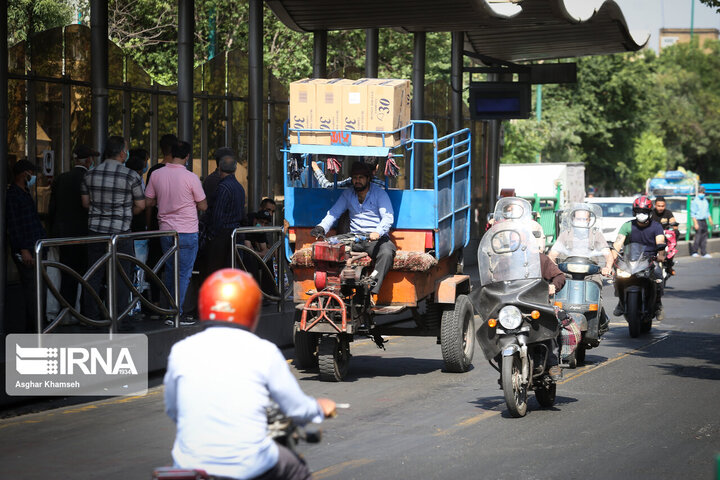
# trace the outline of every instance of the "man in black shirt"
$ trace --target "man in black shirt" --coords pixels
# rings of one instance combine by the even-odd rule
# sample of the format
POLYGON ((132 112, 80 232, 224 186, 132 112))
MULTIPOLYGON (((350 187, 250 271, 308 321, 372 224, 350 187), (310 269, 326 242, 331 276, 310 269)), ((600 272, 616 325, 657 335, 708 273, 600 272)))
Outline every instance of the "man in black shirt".
MULTIPOLYGON (((660 223, 665 231, 670 229, 672 223, 676 223, 673 212, 666 208, 666 200, 662 195, 655 198, 655 207, 652 212, 651 216, 652 220, 660 223)), ((678 232, 678 226, 673 227, 677 236, 678 232)))
MULTIPOLYGON (((81 199, 81 185, 86 173, 93 165, 95 157, 99 157, 99 152, 93 150, 89 147, 81 144, 76 146, 73 152, 75 163, 73 169, 58 176, 52 184, 49 206, 50 236, 54 238, 75 237, 88 236, 88 210, 83 207, 81 199)), ((81 275, 85 273, 87 265, 87 245, 67 245, 59 248, 60 262, 71 268, 81 275)), ((74 308, 77 298, 78 282, 69 274, 62 272, 60 293, 74 308)))
MULTIPOLYGON (((675 233, 675 237, 676 243, 679 239, 679 232, 677 222, 672 211, 666 208, 666 200, 662 195, 655 198, 655 207, 652 212, 651 218, 662 225, 663 230, 673 229, 675 233)), ((672 270, 674 263, 674 258, 667 258, 666 256, 665 262, 668 268, 672 270)))

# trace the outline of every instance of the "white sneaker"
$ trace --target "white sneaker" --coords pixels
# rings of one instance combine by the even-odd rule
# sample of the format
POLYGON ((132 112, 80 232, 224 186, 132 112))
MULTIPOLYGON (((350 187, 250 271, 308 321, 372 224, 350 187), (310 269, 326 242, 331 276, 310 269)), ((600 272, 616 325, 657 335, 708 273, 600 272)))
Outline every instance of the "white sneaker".
POLYGON ((694 257, 698 257, 701 256, 697 253, 694 253, 690 256, 694 257))
POLYGON ((714 258, 710 255, 712 254, 706 253, 708 254, 703 255, 703 258, 714 258))

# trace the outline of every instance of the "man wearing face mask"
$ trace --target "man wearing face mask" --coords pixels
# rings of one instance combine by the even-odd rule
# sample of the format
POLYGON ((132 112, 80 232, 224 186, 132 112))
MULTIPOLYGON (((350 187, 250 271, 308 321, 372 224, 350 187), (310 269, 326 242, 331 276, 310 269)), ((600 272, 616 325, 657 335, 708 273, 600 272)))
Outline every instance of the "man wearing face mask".
POLYGON ((349 212, 351 233, 369 233, 369 241, 354 244, 353 250, 367 252, 375 262, 374 269, 371 275, 377 283, 370 289, 371 299, 371 304, 375 304, 384 278, 392 266, 396 249, 388 235, 394 219, 394 212, 389 198, 384 189, 371 182, 372 173, 367 164, 361 161, 356 161, 351 168, 351 174, 353 189, 346 189, 324 218, 311 232, 314 237, 318 237, 327 233, 346 210, 349 212))
MULTIPOLYGON (((633 201, 633 211, 636 219, 623 224, 613 245, 612 255, 615 260, 625 244, 639 243, 644 245, 646 253, 657 257, 658 262, 662 262, 665 257, 665 236, 661 224, 652 220, 651 215, 653 207, 652 201, 647 196, 641 196, 633 201)), ((662 283, 658 283, 656 310, 656 318, 662 322, 664 315, 661 299, 663 292, 662 283)), ((613 313, 616 317, 624 314, 624 306, 622 302, 622 298, 619 294, 616 282, 615 286, 619 301, 613 313)), ((662 278, 661 267, 657 264, 654 273, 656 280, 662 278)))
POLYGON ((585 250, 589 253, 593 254, 590 258, 598 264, 597 260, 602 256, 605 260, 605 265, 601 267, 601 274, 609 277, 614 259, 611 254, 604 237, 598 228, 591 224, 591 211, 582 209, 577 209, 572 212, 571 229, 563 230, 559 235, 557 240, 547 255, 553 262, 557 262, 558 257, 570 256, 574 252, 581 252, 585 250), (576 242, 583 242, 582 246, 573 244, 576 242))
POLYGON ((705 187, 699 187, 698 193, 691 203, 691 215, 694 229, 696 231, 693 244, 689 247, 693 258, 701 255, 706 258, 711 258, 711 255, 706 250, 708 234, 708 226, 713 227, 712 217, 710 215, 709 204, 705 196, 705 187))
POLYGON ((35 316, 35 267, 34 247, 36 242, 45 237, 46 233, 40 221, 35 204, 29 190, 35 182, 35 165, 23 158, 12 167, 14 182, 8 187, 6 195, 7 229, 13 260, 17 268, 21 283, 25 310, 24 333, 36 332, 37 328, 35 316))

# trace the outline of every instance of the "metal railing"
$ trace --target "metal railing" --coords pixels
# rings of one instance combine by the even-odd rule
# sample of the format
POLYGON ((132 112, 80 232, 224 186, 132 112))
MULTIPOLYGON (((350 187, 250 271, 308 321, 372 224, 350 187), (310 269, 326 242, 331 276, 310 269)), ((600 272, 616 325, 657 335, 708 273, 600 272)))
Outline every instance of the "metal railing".
POLYGON ((117 332, 118 322, 128 315, 137 301, 159 314, 175 316, 175 327, 179 325, 178 235, 173 231, 151 231, 110 235, 49 239, 40 240, 35 244, 36 264, 36 307, 38 332, 45 333, 53 332, 66 316, 71 314, 83 324, 93 327, 109 327, 109 331, 117 332), (91 265, 83 275, 72 268, 58 261, 45 260, 45 250, 53 247, 86 245, 104 243, 107 251, 91 265), (57 286, 49 277, 48 268, 55 268, 71 276, 83 290, 85 296, 89 295, 98 306, 101 318, 97 319, 90 318, 76 309, 74 300, 72 303, 61 294, 57 286), (151 267, 132 256, 118 251, 118 242, 155 238, 172 237, 174 241, 173 246, 151 267), (160 290, 170 304, 170 308, 163 308, 150 302, 138 289, 125 271, 120 265, 120 261, 128 262, 144 271, 149 281, 159 286, 160 290), (43 315, 45 291, 44 284, 62 307, 55 318, 43 329, 43 315), (173 257, 174 267, 174 295, 171 294, 157 274, 171 255, 173 257), (88 281, 105 266, 106 286, 106 304, 88 281), (128 287, 130 295, 129 304, 122 312, 118 312, 117 283, 117 274, 128 287))
POLYGON ((284 254, 285 235, 283 227, 276 226, 266 227, 239 227, 232 231, 232 268, 239 268, 248 272, 247 264, 249 259, 253 259, 257 265, 258 283, 261 287, 262 294, 264 299, 277 303, 278 311, 284 311, 284 304, 290 298, 292 281, 288 278, 291 273, 287 265, 287 260, 284 254), (266 253, 262 256, 252 249, 244 244, 245 234, 272 234, 274 238, 266 253), (266 292, 262 287, 264 278, 269 278, 273 280, 274 291, 266 292), (289 283, 286 287, 286 278, 289 283), (241 235, 243 241, 239 242, 241 235))

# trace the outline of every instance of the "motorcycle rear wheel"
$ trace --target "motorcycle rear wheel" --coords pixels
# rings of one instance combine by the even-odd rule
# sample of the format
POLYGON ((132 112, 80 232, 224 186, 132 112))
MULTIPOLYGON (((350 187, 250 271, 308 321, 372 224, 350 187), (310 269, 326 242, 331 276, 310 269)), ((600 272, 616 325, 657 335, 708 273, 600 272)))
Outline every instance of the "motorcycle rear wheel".
POLYGON ((321 381, 328 381, 341 382, 348 372, 350 359, 349 344, 347 340, 335 335, 323 335, 320 339, 318 349, 318 355, 319 377, 321 381))
POLYGON ((625 315, 628 322, 629 333, 632 338, 637 338, 640 334, 641 330, 642 316, 640 309, 640 297, 638 293, 627 295, 625 310, 625 315))
POLYGON ((535 390, 535 395, 536 399, 541 407, 546 408, 550 408, 554 406, 556 398, 556 383, 553 382, 549 387, 540 387, 535 390))
POLYGON ((525 416, 527 409, 527 384, 523 384, 522 371, 522 362, 518 353, 511 356, 502 357, 502 386, 505 399, 509 412, 513 417, 518 418, 525 416))

